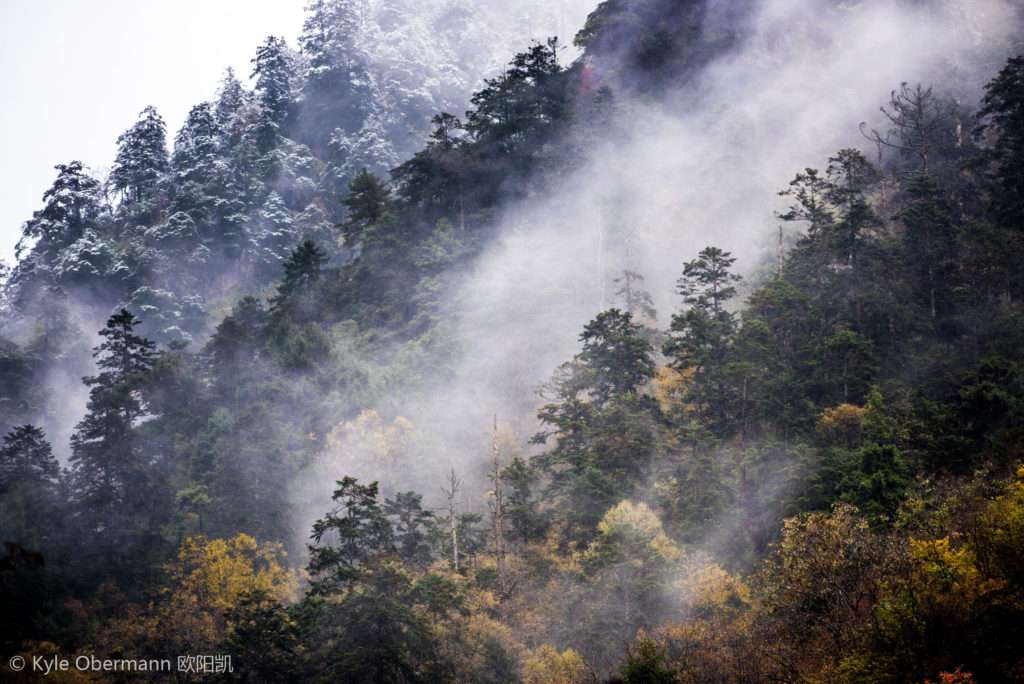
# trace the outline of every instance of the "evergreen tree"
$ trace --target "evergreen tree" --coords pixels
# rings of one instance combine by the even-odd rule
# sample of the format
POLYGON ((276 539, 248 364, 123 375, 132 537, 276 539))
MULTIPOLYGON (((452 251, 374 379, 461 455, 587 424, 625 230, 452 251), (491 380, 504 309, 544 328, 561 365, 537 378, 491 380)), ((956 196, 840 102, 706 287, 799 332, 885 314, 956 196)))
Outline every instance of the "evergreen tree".
POLYGON ((578 357, 579 362, 590 371, 591 376, 587 384, 587 388, 595 404, 602 406, 612 399, 636 393, 638 389, 654 376, 654 366, 651 357, 652 347, 641 335, 641 328, 632 322, 631 315, 614 308, 601 313, 592 321, 585 326, 580 338, 582 350, 578 357))
POLYGON ((597 523, 608 508, 632 491, 646 476, 657 447, 660 417, 657 404, 639 391, 653 376, 652 348, 628 314, 612 309, 599 315, 585 327, 580 337, 583 347, 572 363, 564 365, 546 390, 554 394, 554 401, 544 406, 538 416, 545 429, 533 438, 533 443, 546 444, 551 436, 556 440, 548 451, 537 458, 537 464, 549 478, 546 501, 557 513, 562 529, 562 541, 580 548, 593 536, 597 523))
POLYGON ((459 214, 459 226, 464 224, 467 197, 463 190, 466 159, 464 154, 465 140, 460 136, 465 127, 458 118, 448 113, 441 113, 430 119, 434 129, 429 137, 426 147, 392 171, 397 194, 406 205, 418 207, 424 213, 427 220, 459 214))
POLYGON ((225 72, 220 84, 214 109, 214 114, 219 130, 223 132, 230 130, 234 119, 239 111, 246 102, 248 96, 242 84, 237 77, 233 68, 229 67, 225 72))
POLYGON ((1017 56, 1010 59, 1000 72, 986 87, 979 118, 983 122, 979 132, 990 138, 983 157, 988 163, 988 176, 991 187, 989 204, 994 221, 999 229, 1007 231, 1008 235, 997 235, 995 250, 1005 257, 998 262, 1003 272, 1004 295, 1017 299, 1024 297, 1024 278, 1020 278, 1020 269, 1015 266, 1021 259, 1019 236, 1024 229, 1024 56, 1017 56))
POLYGON ((615 294, 622 302, 625 312, 634 317, 643 317, 652 322, 658 317, 651 294, 641 286, 645 279, 640 273, 627 269, 614 281, 619 287, 615 294))
POLYGON ((116 548, 123 554, 128 552, 123 546, 136 536, 147 531, 147 513, 152 507, 150 474, 147 469, 150 457, 141 451, 134 434, 135 423, 145 414, 146 405, 140 393, 155 358, 154 343, 135 334, 134 330, 140 321, 123 309, 108 320, 105 328, 99 332, 104 341, 93 351, 100 374, 84 379, 90 390, 86 416, 79 422, 71 439, 72 493, 79 516, 87 533, 100 535, 102 548, 112 554, 116 548))
POLYGON ((992 166, 992 177, 998 193, 994 195, 993 209, 996 217, 1005 227, 1018 231, 1024 230, 1024 140, 1024 55, 1011 58, 995 78, 987 84, 979 116, 983 121, 982 132, 991 131, 996 137, 995 143, 985 151, 992 166))
POLYGON ((913 274, 914 287, 918 301, 928 313, 933 322, 951 315, 955 309, 954 294, 957 290, 958 253, 957 230, 951 206, 933 180, 927 176, 916 176, 906 184, 907 202, 899 216, 906 229, 903 237, 907 271, 913 274))
POLYGON ((509 487, 506 496, 505 514, 510 523, 514 538, 523 543, 530 543, 541 538, 546 528, 546 521, 540 512, 536 488, 539 476, 536 466, 517 455, 501 472, 502 481, 509 487))
POLYGON ((259 148, 263 153, 273 148, 286 122, 293 102, 292 83, 293 69, 286 43, 283 38, 269 36, 258 49, 252 61, 253 65, 252 77, 256 79, 255 90, 256 98, 261 110, 261 116, 256 133, 259 148))
POLYGON ((355 478, 346 477, 338 482, 332 498, 336 505, 332 511, 314 523, 311 538, 309 569, 312 580, 311 586, 313 594, 327 594, 349 588, 373 572, 375 565, 395 551, 393 529, 386 516, 384 509, 378 501, 378 486, 376 482, 361 486, 355 478))
POLYGON ((110 181, 114 189, 121 193, 126 205, 155 203, 163 175, 169 167, 166 138, 166 125, 154 107, 148 106, 140 114, 139 120, 117 139, 118 151, 110 175, 110 181))
POLYGON ((327 262, 327 257, 323 250, 312 240, 307 239, 300 243, 292 253, 284 265, 284 275, 282 281, 278 286, 276 295, 273 301, 274 309, 279 310, 284 306, 298 298, 311 294, 314 286, 320 279, 323 265, 327 262))
POLYGON ((3 539, 17 542, 29 548, 37 549, 47 547, 53 536, 53 531, 57 526, 56 513, 59 507, 60 481, 60 469, 43 431, 34 425, 20 425, 6 434, 0 447, 0 527, 0 535, 3 539))
POLYGON ((422 569, 429 565, 432 559, 431 549, 428 540, 428 531, 433 522, 433 513, 422 508, 422 496, 413 492, 398 492, 394 498, 385 500, 382 511, 390 518, 394 534, 395 547, 400 558, 410 567, 422 569))
POLYGON ((735 390, 731 387, 728 366, 730 349, 737 329, 735 315, 724 307, 736 294, 735 284, 741 279, 729 271, 736 260, 731 254, 716 247, 707 247, 699 253, 698 258, 685 264, 677 289, 688 309, 673 316, 670 328, 670 338, 663 349, 678 371, 694 370, 693 385, 688 394, 688 399, 696 406, 699 413, 718 434, 723 434, 729 430, 735 417, 734 410, 735 390))
POLYGON ((349 185, 349 195, 342 201, 349 212, 342 226, 346 244, 355 245, 360 243, 367 230, 381 222, 389 209, 390 201, 390 192, 382 180, 364 168, 352 180, 349 185))
POLYGON ((516 55, 504 73, 486 81, 483 89, 474 94, 471 101, 475 109, 468 114, 466 128, 475 141, 493 154, 512 155, 513 171, 525 171, 531 162, 539 161, 535 156, 568 119, 569 109, 564 88, 560 84, 559 78, 563 70, 558 61, 558 39, 551 39, 544 43, 537 43, 525 52, 516 55))
POLYGON ((100 183, 86 173, 80 160, 55 166, 59 174, 53 184, 43 195, 44 208, 33 214, 32 219, 25 224, 19 246, 19 251, 24 249, 28 241, 37 239, 34 249, 34 253, 46 255, 45 260, 51 263, 60 250, 80 238, 87 227, 93 226, 102 211, 100 183))
POLYGON ((359 46, 365 17, 369 9, 366 0, 313 0, 307 7, 307 15, 299 41, 303 53, 309 62, 309 72, 303 87, 302 116, 304 135, 314 150, 333 162, 328 144, 339 129, 345 133, 352 133, 360 129, 368 113, 372 97, 372 78, 367 67, 366 58, 359 46))

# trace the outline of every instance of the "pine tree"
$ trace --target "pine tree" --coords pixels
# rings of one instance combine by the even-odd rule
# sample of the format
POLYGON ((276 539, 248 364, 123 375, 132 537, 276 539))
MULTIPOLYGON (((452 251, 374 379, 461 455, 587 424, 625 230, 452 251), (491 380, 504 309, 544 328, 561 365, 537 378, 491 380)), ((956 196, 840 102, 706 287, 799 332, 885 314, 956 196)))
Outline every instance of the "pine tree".
POLYGON ((76 160, 69 163, 55 165, 58 175, 53 184, 43 195, 44 208, 33 214, 33 219, 25 224, 19 247, 20 252, 27 240, 38 240, 35 246, 35 253, 45 253, 50 261, 63 248, 81 237, 87 227, 92 226, 102 211, 100 183, 85 172, 82 162, 76 160))
POLYGON ((707 247, 699 253, 698 258, 684 264, 683 274, 678 283, 678 291, 688 309, 673 316, 670 328, 670 338, 663 349, 677 370, 694 369, 694 381, 688 399, 697 406, 700 414, 717 433, 723 434, 729 430, 732 417, 733 392, 729 384, 728 356, 737 328, 735 315, 724 307, 736 294, 735 284, 741 279, 729 270, 736 260, 731 254, 716 247, 707 247))
POLYGON ((60 468, 43 431, 34 425, 20 425, 6 434, 0 447, 0 534, 4 539, 17 542, 26 547, 36 549, 44 547, 53 534, 58 522, 55 517, 59 504, 60 468))
POLYGON ((625 312, 636 318, 644 317, 652 323, 657 319, 657 314, 651 294, 642 287, 645 278, 639 273, 626 269, 619 278, 613 280, 619 287, 615 294, 622 302, 625 312))
POLYGON ((135 334, 134 329, 141 322, 126 310, 122 310, 110 318, 99 334, 105 340, 93 351, 100 374, 84 379, 90 390, 86 416, 79 422, 71 439, 72 486, 74 501, 85 523, 86 532, 103 534, 105 547, 110 550, 124 543, 133 535, 144 529, 149 485, 146 467, 149 457, 141 452, 134 434, 136 421, 145 414, 146 406, 140 391, 154 362, 154 343, 135 334))
POLYGON ((383 507, 384 514, 390 518, 394 534, 395 547, 403 562, 411 567, 421 569, 426 568, 433 559, 429 542, 428 532, 435 519, 432 512, 422 508, 422 495, 411 492, 397 492, 394 498, 385 500, 383 507))
POLYGON ((463 190, 466 160, 462 153, 467 141, 460 134, 466 129, 458 118, 448 113, 441 113, 430 119, 434 127, 425 148, 392 171, 396 193, 405 205, 419 207, 429 221, 459 213, 459 226, 465 225, 466 194, 463 190))
POLYGON ((186 212, 196 223, 205 228, 206 238, 210 238, 210 230, 206 227, 216 219, 215 207, 220 188, 221 172, 218 163, 219 159, 218 142, 220 138, 219 128, 211 103, 201 103, 190 110, 185 122, 176 136, 171 163, 174 180, 172 188, 173 197, 170 210, 186 212))
POLYGON ((332 511, 314 523, 311 538, 309 572, 312 578, 311 587, 313 593, 323 595, 349 588, 373 572, 375 564, 395 551, 393 529, 386 516, 384 509, 378 501, 378 486, 376 482, 361 486, 355 478, 346 477, 338 482, 332 498, 336 505, 332 511))
POLYGON ((933 322, 950 315, 954 310, 954 293, 958 287, 956 276, 958 255, 957 232, 952 208, 940 189, 929 176, 915 176, 906 184, 907 201, 899 216, 906 229, 903 238, 907 272, 912 273, 919 303, 923 304, 933 322))
POLYGON ((641 327, 633 323, 631 315, 616 309, 611 309, 601 313, 585 326, 580 338, 582 350, 578 357, 581 364, 589 370, 591 376, 587 387, 595 403, 602 406, 613 398, 636 393, 640 387, 654 376, 654 365, 651 358, 652 346, 641 336, 641 327))
POLYGON ((248 96, 241 82, 237 77, 233 68, 228 67, 222 78, 214 107, 214 113, 218 127, 222 131, 229 130, 234 118, 246 101, 248 96))
POLYGON ((982 108, 978 116, 985 122, 981 132, 990 131, 996 136, 995 144, 988 148, 987 155, 992 165, 992 175, 994 183, 999 191, 993 203, 994 212, 998 220, 1006 227, 1018 231, 1024 230, 1024 55, 1009 59, 1006 65, 992 81, 986 85, 982 108))
POLYGON ((302 126, 303 134, 314 151, 330 161, 338 161, 332 156, 329 144, 337 129, 349 135, 362 127, 372 101, 372 78, 367 67, 366 57, 359 46, 368 6, 367 0, 313 0, 307 7, 307 15, 299 41, 303 53, 309 61, 310 69, 303 88, 302 126))
POLYGON ((58 464, 42 429, 30 424, 26 424, 15 428, 4 436, 3 444, 0 448, 0 494, 6 494, 16 487, 24 485, 55 485, 60 475, 58 464))
POLYGON ((538 152, 545 142, 567 118, 569 112, 564 89, 560 87, 559 76, 563 71, 558 62, 558 39, 551 39, 544 43, 537 43, 528 50, 515 56, 504 73, 485 82, 485 86, 470 99, 475 108, 468 116, 466 127, 474 140, 497 153, 507 155, 516 152, 525 162, 538 152))
POLYGON ((926 88, 919 84, 912 88, 906 83, 902 83, 899 90, 892 90, 889 107, 882 107, 881 111, 891 126, 891 130, 884 135, 875 129, 865 133, 867 138, 881 147, 894 150, 903 156, 912 158, 917 167, 914 172, 926 175, 930 173, 936 157, 940 155, 943 147, 952 148, 956 143, 955 111, 953 106, 940 100, 931 87, 926 88))
POLYGON ((110 181, 115 190, 120 192, 125 203, 129 205, 155 201, 163 175, 169 167, 166 139, 166 125, 154 107, 148 106, 140 114, 139 120, 117 139, 118 151, 110 175, 110 181))
POLYGON ((281 266, 289 257, 291 245, 295 244, 296 237, 293 217, 280 195, 273 190, 266 197, 254 221, 247 221, 245 225, 244 241, 242 245, 241 256, 245 263, 257 269, 259 275, 278 273, 281 266))
POLYGON ((1018 238, 1024 230, 1024 56, 1018 56, 1010 59, 1002 70, 986 87, 979 118, 983 122, 978 135, 988 138, 983 158, 987 163, 988 179, 991 187, 989 204, 992 216, 998 230, 1007 232, 996 236, 1002 257, 999 264, 1004 275, 1005 291, 1001 293, 1005 297, 1019 299, 1024 296, 1024 279, 1020 275, 1019 263, 1023 252, 1018 238))
POLYGON ((269 36, 258 49, 252 61, 253 65, 252 77, 256 79, 255 92, 261 111, 261 119, 257 127, 256 135, 259 148, 263 153, 273 148, 287 120, 294 98, 292 91, 292 81, 293 69, 286 43, 283 38, 269 36))
POLYGON ((807 224, 807 237, 813 240, 829 229, 834 220, 833 212, 827 200, 832 186, 827 179, 823 178, 817 169, 807 168, 790 182, 788 189, 778 192, 780 196, 792 197, 795 202, 787 210, 779 215, 780 219, 787 222, 801 222, 807 224))
POLYGON ((314 241, 306 239, 296 247, 284 265, 284 277, 277 290, 277 294, 274 301, 276 307, 295 297, 308 294, 312 291, 313 287, 320 278, 323 265, 328 260, 325 252, 314 241))
POLYGON ((554 444, 535 462, 549 478, 545 499, 553 506, 561 523, 563 542, 580 548, 591 539, 602 514, 646 478, 655 451, 661 418, 657 403, 639 392, 654 374, 651 345, 629 315, 611 308, 586 325, 580 337, 582 349, 572 362, 563 366, 545 391, 554 397, 537 415, 544 429, 532 438, 533 443, 545 444, 554 437, 554 444))
POLYGON ((382 221, 390 206, 390 193, 384 182, 364 167, 349 184, 349 195, 342 201, 349 212, 343 225, 345 243, 351 246, 360 243, 367 230, 382 221))

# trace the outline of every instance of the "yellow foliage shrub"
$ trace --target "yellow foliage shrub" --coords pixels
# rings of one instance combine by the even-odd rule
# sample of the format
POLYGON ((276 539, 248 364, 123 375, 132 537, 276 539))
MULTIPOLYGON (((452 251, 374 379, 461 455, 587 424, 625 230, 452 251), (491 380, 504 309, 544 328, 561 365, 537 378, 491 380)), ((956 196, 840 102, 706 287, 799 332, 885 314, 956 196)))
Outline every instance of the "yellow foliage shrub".
POLYGON ((825 409, 819 417, 816 426, 818 433, 824 438, 832 442, 850 447, 855 446, 860 440, 862 428, 867 408, 845 403, 837 406, 825 409))
POLYGON ((574 650, 568 649, 560 653, 553 647, 545 644, 531 652, 526 659, 523 674, 525 684, 583 684, 587 679, 587 667, 582 657, 574 650))

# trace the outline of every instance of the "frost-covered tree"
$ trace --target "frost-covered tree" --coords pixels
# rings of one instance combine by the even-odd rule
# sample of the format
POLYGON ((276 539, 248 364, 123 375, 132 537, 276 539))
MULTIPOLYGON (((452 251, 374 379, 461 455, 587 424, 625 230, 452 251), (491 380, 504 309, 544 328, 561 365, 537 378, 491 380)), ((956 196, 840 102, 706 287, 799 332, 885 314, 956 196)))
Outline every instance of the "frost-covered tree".
POLYGON ((364 27, 368 6, 367 0, 315 0, 307 6, 307 17, 299 40, 303 54, 309 62, 309 69, 303 90, 302 121, 301 137, 318 153, 326 153, 332 136, 337 129, 351 133, 361 128, 372 99, 372 83, 365 54, 360 45, 360 32, 364 27))
POLYGON ((172 206, 174 210, 187 212, 197 221, 204 222, 210 218, 217 191, 216 187, 220 174, 218 166, 218 150, 219 128, 211 103, 202 103, 192 108, 184 124, 176 136, 172 161, 172 167, 174 182, 171 189, 174 195, 172 206))
POLYGON ((288 257, 290 248, 295 242, 295 238, 292 215, 279 194, 272 191, 267 196, 254 221, 249 222, 243 249, 243 258, 245 262, 260 273, 266 274, 279 272, 280 264, 288 257))
POLYGON ((25 224, 18 250, 23 250, 29 241, 37 240, 36 250, 52 253, 81 237, 86 227, 92 225, 102 211, 102 193, 100 184, 85 171, 82 162, 76 160, 69 163, 55 165, 58 175, 53 184, 43 195, 44 207, 33 215, 32 219, 25 224))
POLYGON ((225 71, 218 92, 214 110, 217 123, 222 129, 227 128, 238 111, 246 101, 248 96, 242 84, 236 75, 234 69, 229 67, 225 71))
POLYGON ((4 288, 11 304, 22 310, 34 296, 58 279, 57 264, 66 261, 66 252, 94 230, 106 211, 100 183, 86 172, 81 162, 73 161, 67 164, 57 165, 58 175, 53 184, 43 195, 44 206, 25 224, 16 250, 19 260, 4 288))
POLYGON ((269 36, 257 50, 256 55, 252 61, 253 67, 252 77, 256 79, 255 93, 262 113, 258 136, 261 147, 264 151, 271 148, 287 119, 293 100, 292 83, 293 69, 287 45, 283 38, 269 36))
POLYGON ((166 138, 166 124, 153 106, 147 106, 141 113, 138 121, 130 128, 119 136, 117 143, 118 151, 110 175, 110 183, 115 190, 121 193, 123 201, 127 204, 155 201, 162 176, 169 168, 166 138))
POLYGON ((176 136, 172 161, 172 167, 176 175, 176 181, 180 183, 192 181, 200 182, 206 178, 217 152, 217 143, 219 135, 219 125, 212 105, 207 102, 196 105, 191 109, 183 126, 176 136))

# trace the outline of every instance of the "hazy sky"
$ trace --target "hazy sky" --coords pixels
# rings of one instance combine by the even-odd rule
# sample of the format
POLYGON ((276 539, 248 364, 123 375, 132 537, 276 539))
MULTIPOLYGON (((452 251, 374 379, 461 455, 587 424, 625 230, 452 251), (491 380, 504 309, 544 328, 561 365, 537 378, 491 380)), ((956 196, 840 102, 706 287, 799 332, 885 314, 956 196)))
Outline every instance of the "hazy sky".
POLYGON ((242 78, 249 76, 249 62, 259 42, 268 34, 284 35, 292 44, 301 27, 304 0, 0 0, 0 129, 4 136, 0 161, 0 258, 10 263, 21 226, 41 204, 41 196, 55 178, 53 166, 76 158, 93 167, 108 168, 114 156, 116 139, 146 105, 153 104, 167 121, 169 142, 191 106, 213 95, 225 67, 233 66, 242 78))

